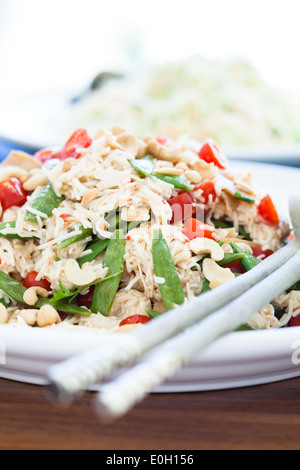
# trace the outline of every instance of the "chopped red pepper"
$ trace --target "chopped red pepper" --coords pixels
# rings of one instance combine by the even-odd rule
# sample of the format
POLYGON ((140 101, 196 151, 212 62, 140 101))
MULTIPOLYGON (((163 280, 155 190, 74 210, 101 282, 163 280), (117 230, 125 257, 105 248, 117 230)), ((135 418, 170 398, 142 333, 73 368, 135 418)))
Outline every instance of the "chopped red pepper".
POLYGON ((295 327, 300 326, 300 315, 295 316, 297 317, 292 317, 289 323, 290 328, 291 327, 295 327))
POLYGON ((173 224, 192 216, 196 212, 195 202, 193 198, 189 192, 186 191, 181 193, 177 196, 170 199, 168 202, 171 207, 173 215, 171 222, 173 224))
POLYGON ((233 273, 244 274, 246 272, 242 265, 241 265, 240 261, 237 261, 235 262, 225 266, 225 268, 229 268, 233 273))
POLYGON ((92 286, 87 294, 83 295, 83 294, 78 295, 77 300, 78 305, 90 309, 92 305, 95 288, 96 287, 92 286))
POLYGON ((38 281, 37 282, 36 278, 38 275, 38 273, 34 271, 27 274, 23 282, 24 287, 26 287, 28 289, 32 287, 40 287, 46 289, 47 291, 51 291, 51 285, 49 281, 45 278, 43 278, 38 281))
POLYGON ((87 148, 91 146, 92 142, 92 140, 85 129, 78 129, 78 130, 74 132, 61 151, 61 160, 64 160, 68 158, 79 158, 80 155, 77 153, 77 149, 82 148, 87 148))
POLYGON ((63 214, 59 216, 64 222, 64 225, 67 227, 73 224, 74 222, 74 220, 70 214, 63 214))
POLYGON ((41 163, 44 163, 50 160, 55 159, 60 159, 60 152, 45 148, 46 149, 41 149, 41 150, 34 154, 34 157, 38 159, 41 163))
POLYGON ((58 311, 58 313, 62 322, 68 317, 68 314, 67 314, 63 312, 58 311))
MULTIPOLYGON (((259 246, 255 246, 253 247, 252 248, 253 254, 256 258, 259 257, 263 260, 270 256, 274 253, 272 250, 264 250, 259 246)), ((228 268, 234 273, 244 274, 246 272, 242 265, 240 261, 235 262, 225 266, 227 268, 228 268)))
POLYGON ((210 225, 205 224, 197 219, 191 218, 190 218, 186 220, 184 231, 184 235, 191 240, 195 239, 196 238, 206 238, 211 239, 215 241, 217 237, 213 227, 209 226, 210 225))
POLYGON ((277 211, 273 202, 270 196, 266 195, 261 201, 258 207, 258 211, 261 216, 262 217, 268 222, 271 224, 279 224, 279 219, 277 211))
POLYGON ((213 202, 214 201, 215 201, 217 197, 217 195, 215 185, 213 181, 207 181, 194 189, 194 191, 202 190, 202 197, 204 201, 205 204, 208 204, 211 196, 213 202))
POLYGON ((145 324, 151 321, 152 320, 148 317, 143 315, 135 315, 130 317, 129 317, 122 321, 119 326, 131 325, 138 324, 145 324))
POLYGON ((15 206, 20 207, 24 205, 27 201, 28 193, 25 191, 21 182, 18 178, 13 177, 0 183, 0 200, 2 207, 3 211, 4 211, 11 207, 15 206))
POLYGON ((272 255, 274 252, 271 250, 270 249, 264 250, 259 246, 253 246, 252 248, 253 254, 256 258, 261 257, 261 259, 264 259, 272 255))
POLYGON ((200 158, 208 163, 212 163, 216 166, 221 169, 226 169, 228 166, 228 162, 226 156, 221 151, 217 145, 212 139, 208 139, 203 146, 198 154, 200 158))
POLYGON ((164 145, 168 142, 169 138, 167 136, 163 135, 159 135, 156 139, 158 143, 161 143, 159 144, 164 145))

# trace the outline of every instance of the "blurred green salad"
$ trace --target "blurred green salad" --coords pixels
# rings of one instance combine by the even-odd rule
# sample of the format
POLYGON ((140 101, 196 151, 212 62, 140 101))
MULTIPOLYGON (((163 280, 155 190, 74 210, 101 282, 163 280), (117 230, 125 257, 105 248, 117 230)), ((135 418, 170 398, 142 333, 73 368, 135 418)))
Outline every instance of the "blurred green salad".
POLYGON ((85 95, 83 99, 73 106, 68 129, 72 129, 77 126, 85 127, 94 133, 99 127, 110 128, 119 123, 140 136, 150 132, 155 135, 165 134, 175 139, 184 134, 201 141, 211 137, 224 146, 247 146, 258 147, 295 144, 300 142, 300 102, 293 97, 291 93, 276 89, 268 84, 251 64, 242 59, 214 60, 196 56, 184 61, 157 66, 149 66, 129 76, 99 82, 101 87, 85 95))

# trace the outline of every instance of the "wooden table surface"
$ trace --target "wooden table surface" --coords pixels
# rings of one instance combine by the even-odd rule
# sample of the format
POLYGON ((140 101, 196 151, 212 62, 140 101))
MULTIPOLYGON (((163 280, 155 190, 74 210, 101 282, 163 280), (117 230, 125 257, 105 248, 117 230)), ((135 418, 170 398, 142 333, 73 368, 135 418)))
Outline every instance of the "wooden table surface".
POLYGON ((76 401, 69 407, 63 408, 53 403, 46 389, 37 386, 7 381, 0 378, 0 450, 170 450, 244 450, 248 449, 279 450, 283 449, 300 450, 300 378, 275 383, 247 388, 208 392, 181 394, 152 395, 123 418, 113 425, 105 425, 99 422, 93 407, 94 394, 88 393, 76 401))

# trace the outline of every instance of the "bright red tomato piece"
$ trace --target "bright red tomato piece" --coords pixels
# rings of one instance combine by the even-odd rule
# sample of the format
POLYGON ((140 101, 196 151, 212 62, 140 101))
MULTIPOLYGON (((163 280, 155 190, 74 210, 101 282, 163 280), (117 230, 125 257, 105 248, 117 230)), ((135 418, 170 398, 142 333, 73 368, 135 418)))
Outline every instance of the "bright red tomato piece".
POLYGON ((262 217, 268 222, 271 224, 279 224, 279 219, 277 211, 273 202, 270 196, 271 195, 266 195, 261 201, 258 207, 258 211, 261 216, 262 217))
POLYGON ((198 154, 200 158, 201 159, 208 163, 212 163, 216 166, 221 169, 226 169, 228 166, 228 161, 226 157, 216 144, 212 139, 208 139, 203 146, 198 154))
POLYGON ((163 135, 159 135, 156 139, 158 143, 162 144, 160 145, 165 145, 168 141, 169 140, 167 136, 163 135))
POLYGON ((274 253, 273 251, 269 249, 267 250, 261 250, 263 249, 259 246, 254 246, 253 248, 252 246, 253 255, 257 258, 262 256, 263 254, 263 258, 261 259, 264 259, 270 256, 274 253))
POLYGON ((38 273, 34 271, 27 274, 23 282, 24 287, 28 288, 26 289, 33 287, 40 287, 46 289, 47 291, 51 291, 51 285, 47 279, 45 278, 43 278, 37 281, 36 278, 38 275, 38 273))
POLYGON ((129 317, 122 321, 119 326, 131 325, 138 324, 145 324, 151 321, 152 320, 148 317, 143 315, 135 315, 130 317, 129 317))
POLYGON ((300 326, 300 315, 295 316, 297 317, 292 317, 289 323, 290 328, 291 327, 295 327, 300 326))
POLYGON ((200 237, 211 239, 215 241, 216 241, 216 233, 212 227, 206 224, 205 224, 197 219, 192 218, 188 218, 185 224, 184 233, 184 235, 191 240, 192 240, 196 238, 202 238, 200 237))
POLYGON ((58 310, 58 313, 62 322, 68 317, 68 314, 67 314, 63 312, 59 312, 58 310))
POLYGON ((217 197, 216 189, 215 186, 214 182, 210 181, 208 181, 198 186, 200 187, 195 188, 195 191, 200 190, 202 191, 202 195, 205 204, 208 204, 211 196, 213 202, 214 201, 215 201, 217 197))
POLYGON ((62 218, 63 220, 67 220, 72 217, 70 214, 63 214, 58 217, 62 218))
POLYGON ((237 262, 232 263, 223 267, 228 268, 234 273, 243 274, 246 272, 242 265, 241 265, 240 261, 235 261, 237 262))
POLYGON ((74 132, 61 151, 61 160, 64 160, 68 158, 78 158, 79 156, 77 152, 77 149, 82 148, 87 148, 91 146, 92 142, 92 140, 85 129, 78 129, 78 130, 74 132))
POLYGON ((193 198, 189 192, 186 191, 181 193, 177 196, 170 199, 168 202, 171 207, 173 214, 172 218, 171 223, 176 223, 187 218, 192 216, 196 212, 196 208, 194 204, 195 202, 193 198))
POLYGON ((46 149, 41 149, 41 150, 34 154, 34 157, 38 159, 41 163, 44 163, 50 160, 55 159, 60 159, 60 152, 56 151, 56 153, 53 149, 49 149, 45 148, 46 149))
POLYGON ((25 191, 21 182, 18 178, 13 177, 0 183, 0 200, 2 207, 4 211, 11 207, 15 206, 20 207, 24 205, 27 201, 28 193, 25 191))
POLYGON ((87 307, 85 308, 91 309, 92 304, 93 300, 94 292, 95 292, 95 288, 96 287, 92 286, 87 294, 83 295, 82 294, 78 295, 77 300, 78 305, 82 307, 87 307))

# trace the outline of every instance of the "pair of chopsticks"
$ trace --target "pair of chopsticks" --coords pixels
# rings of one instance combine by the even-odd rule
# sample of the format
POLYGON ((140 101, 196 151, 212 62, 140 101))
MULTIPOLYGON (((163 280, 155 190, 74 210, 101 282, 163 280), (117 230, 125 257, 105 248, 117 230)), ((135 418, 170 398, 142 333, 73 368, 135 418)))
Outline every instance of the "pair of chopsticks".
POLYGON ((112 421, 126 414, 131 408, 159 385, 177 373, 194 358, 196 354, 212 342, 242 325, 256 312, 290 287, 300 279, 300 197, 291 197, 290 202, 290 215, 294 232, 294 240, 247 273, 203 295, 127 335, 118 336, 115 341, 72 358, 50 368, 48 373, 49 385, 56 398, 62 402, 68 401, 73 396, 99 381, 106 378, 119 369, 142 358, 143 360, 102 386, 96 400, 97 410, 102 421, 112 421))

